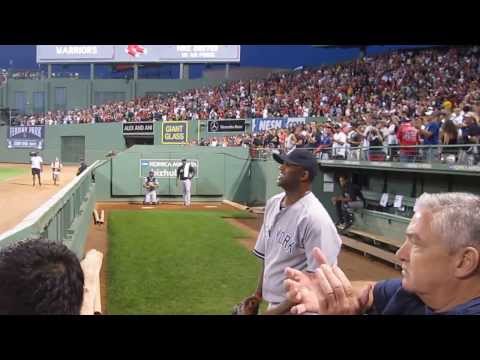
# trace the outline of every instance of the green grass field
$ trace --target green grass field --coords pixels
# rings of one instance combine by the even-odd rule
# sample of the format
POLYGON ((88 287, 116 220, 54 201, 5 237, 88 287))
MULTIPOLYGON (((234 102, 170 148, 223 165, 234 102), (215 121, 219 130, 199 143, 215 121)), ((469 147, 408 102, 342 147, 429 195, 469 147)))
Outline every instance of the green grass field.
POLYGON ((108 314, 230 314, 233 305, 252 293, 256 286, 259 268, 259 262, 237 239, 248 236, 243 231, 227 223, 222 217, 252 217, 248 213, 235 211, 202 212, 198 211, 118 211, 110 212, 108 226, 109 243, 108 262, 108 314))
POLYGON ((3 181, 7 180, 14 177, 28 173, 28 169, 22 168, 0 168, 0 182, 3 181))

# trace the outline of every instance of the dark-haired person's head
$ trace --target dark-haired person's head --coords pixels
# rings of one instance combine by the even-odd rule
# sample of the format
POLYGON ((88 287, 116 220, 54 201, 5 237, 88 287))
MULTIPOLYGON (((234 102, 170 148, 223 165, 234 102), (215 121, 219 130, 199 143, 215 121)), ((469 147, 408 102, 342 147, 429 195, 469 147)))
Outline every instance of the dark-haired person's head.
POLYGON ((273 159, 280 164, 280 173, 277 181, 277 185, 288 191, 294 191, 303 188, 309 188, 315 177, 318 173, 318 164, 316 159, 310 151, 303 149, 296 149, 287 154, 273 154, 273 159))
POLYGON ((341 174, 339 177, 339 183, 342 188, 346 186, 348 183, 349 179, 348 175, 344 174, 341 174))
POLYGON ((15 244, 0 251, 0 314, 22 315, 51 314, 79 315, 83 299, 84 275, 79 261, 75 254, 62 244, 41 239, 32 239, 15 244))

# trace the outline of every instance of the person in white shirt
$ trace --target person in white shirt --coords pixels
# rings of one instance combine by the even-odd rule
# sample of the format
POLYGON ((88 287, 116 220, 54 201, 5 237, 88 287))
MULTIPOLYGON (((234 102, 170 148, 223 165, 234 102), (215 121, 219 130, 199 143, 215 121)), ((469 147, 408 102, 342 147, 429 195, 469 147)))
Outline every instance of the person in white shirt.
POLYGON ((33 181, 33 186, 35 186, 35 175, 37 175, 38 179, 39 186, 41 186, 41 179, 40 175, 44 166, 42 166, 43 160, 36 152, 32 152, 31 155, 31 165, 33 181))
POLYGON ((388 153, 389 159, 397 155, 399 149, 395 147, 398 145, 398 139, 396 133, 397 133, 399 120, 397 117, 393 117, 389 123, 387 141, 388 149, 388 153))
POLYGON ((305 107, 304 105, 303 110, 303 117, 308 117, 309 115, 309 111, 308 107, 305 107))
POLYGON ((346 153, 347 136, 343 131, 340 126, 339 124, 335 125, 335 133, 333 136, 333 147, 332 145, 333 153, 333 157, 337 159, 345 159, 346 153))
POLYGON ((286 140, 285 147, 286 152, 288 153, 292 151, 296 148, 297 139, 295 133, 295 131, 292 131, 288 136, 286 140))
POLYGON ((54 162, 51 163, 52 174, 52 178, 55 186, 56 184, 57 186, 57 180, 59 180, 59 178, 60 172, 63 166, 61 162, 59 161, 58 157, 56 157, 54 162))
POLYGON ((367 121, 367 126, 364 126, 363 135, 362 151, 361 156, 362 156, 362 160, 368 160, 368 152, 370 144, 368 139, 370 131, 375 127, 372 125, 370 120, 367 121))
POLYGON ((263 111, 263 116, 264 120, 266 118, 268 118, 268 107, 265 107, 263 111))
POLYGON ((462 127, 463 125, 463 120, 465 113, 462 109, 462 111, 459 111, 457 108, 451 115, 450 120, 452 120, 457 127, 462 127))

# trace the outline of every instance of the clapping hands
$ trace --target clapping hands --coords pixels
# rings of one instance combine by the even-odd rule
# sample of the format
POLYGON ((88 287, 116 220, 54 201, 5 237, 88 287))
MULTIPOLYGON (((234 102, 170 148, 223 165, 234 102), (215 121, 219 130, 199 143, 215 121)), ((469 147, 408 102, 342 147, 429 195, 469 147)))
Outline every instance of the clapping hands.
POLYGON ((367 308, 372 285, 368 285, 358 290, 354 289, 350 281, 339 267, 335 265, 331 266, 327 264, 326 258, 319 248, 314 248, 313 255, 319 266, 314 273, 305 273, 292 268, 286 268, 285 273, 287 278, 284 282, 288 300, 296 304, 291 309, 292 314, 302 314, 307 312, 311 312, 326 315, 351 315, 363 313, 367 308))

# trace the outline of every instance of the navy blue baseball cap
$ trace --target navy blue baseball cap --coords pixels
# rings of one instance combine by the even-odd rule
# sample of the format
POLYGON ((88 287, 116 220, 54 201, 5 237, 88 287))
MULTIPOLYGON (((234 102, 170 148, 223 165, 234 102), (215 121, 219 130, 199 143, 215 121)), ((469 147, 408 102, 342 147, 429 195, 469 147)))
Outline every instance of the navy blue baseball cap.
POLYGON ((311 181, 318 173, 318 165, 317 160, 311 151, 303 149, 296 149, 287 154, 278 154, 274 153, 273 157, 278 163, 283 164, 285 163, 288 164, 300 166, 309 171, 311 181))

